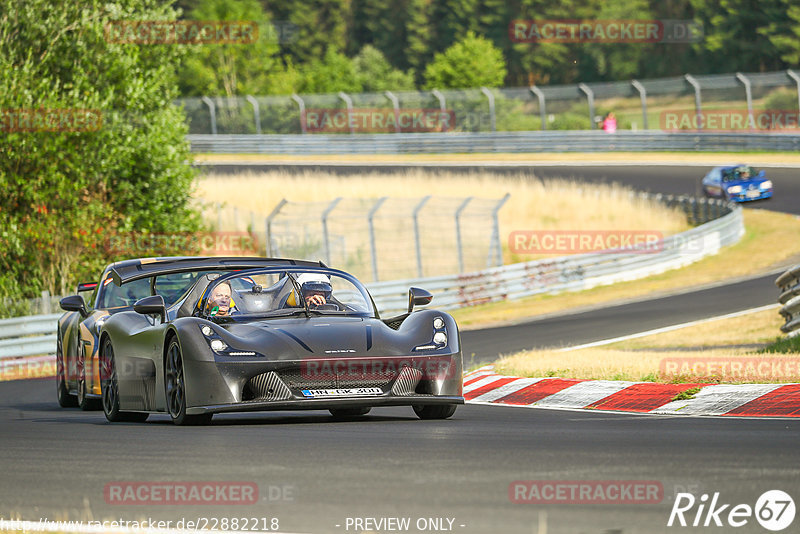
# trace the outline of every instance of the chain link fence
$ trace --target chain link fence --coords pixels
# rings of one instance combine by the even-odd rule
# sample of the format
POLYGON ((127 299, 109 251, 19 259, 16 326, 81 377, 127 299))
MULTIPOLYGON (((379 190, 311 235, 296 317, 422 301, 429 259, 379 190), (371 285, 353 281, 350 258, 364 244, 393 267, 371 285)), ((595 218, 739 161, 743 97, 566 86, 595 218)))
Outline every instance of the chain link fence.
POLYGON ((336 198, 329 202, 292 202, 281 199, 267 216, 219 204, 205 206, 205 215, 219 233, 248 232, 259 245, 256 252, 261 255, 318 261, 350 272, 364 281, 375 281, 433 276, 478 270, 502 265, 502 247, 499 235, 498 213, 508 198, 508 194, 499 200, 473 197, 451 198, 429 196, 418 198, 336 198))
POLYGON ((602 116, 613 111, 621 130, 667 129, 665 113, 677 111, 692 116, 716 110, 753 116, 761 111, 777 110, 792 113, 800 111, 800 75, 791 70, 777 72, 684 76, 657 79, 587 84, 513 88, 384 92, 380 93, 300 95, 222 98, 218 97, 187 98, 175 101, 185 109, 191 134, 304 134, 324 133, 339 134, 372 133, 533 131, 540 130, 585 130, 598 128, 602 116))

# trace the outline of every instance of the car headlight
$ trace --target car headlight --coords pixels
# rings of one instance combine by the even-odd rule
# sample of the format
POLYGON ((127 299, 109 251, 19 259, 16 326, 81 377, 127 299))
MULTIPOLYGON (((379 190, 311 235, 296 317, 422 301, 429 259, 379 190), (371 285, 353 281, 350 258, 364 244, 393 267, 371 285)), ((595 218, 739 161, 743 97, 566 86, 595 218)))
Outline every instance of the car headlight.
POLYGON ((434 334, 433 338, 433 342, 438 345, 440 344, 442 345, 447 343, 447 335, 443 332, 438 332, 434 334))
POLYGON ((727 192, 731 194, 737 194, 741 192, 743 187, 739 185, 735 185, 727 188, 727 192))
POLYGON ((444 322, 443 318, 439 317, 437 317, 433 320, 433 324, 434 328, 438 330, 443 328, 445 323, 444 322))
POLYGON ((104 316, 100 318, 95 322, 95 330, 97 334, 99 334, 101 328, 105 322, 108 318, 108 316, 104 316))
POLYGON ((223 341, 219 339, 213 339, 215 340, 211 340, 210 345, 212 349, 213 350, 217 352, 225 351, 224 350, 228 347, 226 343, 223 341))
POLYGON ((201 328, 202 333, 206 336, 209 337, 213 335, 213 330, 207 325, 203 325, 201 328))
POLYGON ((763 189, 771 189, 773 186, 771 180, 766 180, 760 184, 760 188, 763 189))

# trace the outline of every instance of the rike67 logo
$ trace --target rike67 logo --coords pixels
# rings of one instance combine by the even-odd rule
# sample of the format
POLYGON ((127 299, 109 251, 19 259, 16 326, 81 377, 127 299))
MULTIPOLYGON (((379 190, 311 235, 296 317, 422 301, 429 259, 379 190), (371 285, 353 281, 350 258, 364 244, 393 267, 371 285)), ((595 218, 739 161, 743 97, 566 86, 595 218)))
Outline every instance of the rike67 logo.
POLYGON ((779 490, 768 490, 757 499, 754 508, 747 504, 732 505, 721 501, 719 492, 715 492, 710 499, 708 494, 702 494, 698 500, 692 493, 679 493, 676 498, 666 526, 689 526, 696 527, 701 526, 732 527, 736 528, 750 524, 753 518, 764 528, 770 531, 782 531, 792 524, 796 512, 794 500, 786 492, 779 490))

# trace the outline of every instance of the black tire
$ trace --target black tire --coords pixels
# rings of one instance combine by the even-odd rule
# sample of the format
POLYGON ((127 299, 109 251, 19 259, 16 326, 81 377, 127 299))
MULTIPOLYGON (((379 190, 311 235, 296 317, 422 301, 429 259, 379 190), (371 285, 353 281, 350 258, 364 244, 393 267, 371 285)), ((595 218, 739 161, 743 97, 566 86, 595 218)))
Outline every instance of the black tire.
POLYGON ((414 411, 419 418, 424 420, 445 419, 449 418, 455 413, 457 405, 453 404, 447 405, 414 405, 413 407, 414 411))
POLYGON ((165 364, 165 390, 168 410, 173 423, 177 425, 208 425, 211 421, 214 414, 186 415, 186 389, 181 348, 177 338, 172 338, 168 346, 165 364))
POLYGON ((344 408, 330 409, 329 411, 334 418, 345 418, 356 417, 365 415, 369 413, 372 407, 356 407, 354 408, 344 408))
POLYGON ((57 352, 56 356, 57 364, 57 374, 56 378, 57 386, 57 398, 60 407, 65 408, 78 406, 77 400, 75 396, 70 394, 66 386, 66 377, 62 344, 61 335, 60 330, 57 334, 57 352))
POLYGON ((137 412, 122 412, 119 408, 119 401, 118 378, 116 372, 113 348, 110 339, 106 338, 103 343, 102 350, 100 356, 101 376, 102 407, 106 417, 109 422, 145 422, 150 414, 137 412))

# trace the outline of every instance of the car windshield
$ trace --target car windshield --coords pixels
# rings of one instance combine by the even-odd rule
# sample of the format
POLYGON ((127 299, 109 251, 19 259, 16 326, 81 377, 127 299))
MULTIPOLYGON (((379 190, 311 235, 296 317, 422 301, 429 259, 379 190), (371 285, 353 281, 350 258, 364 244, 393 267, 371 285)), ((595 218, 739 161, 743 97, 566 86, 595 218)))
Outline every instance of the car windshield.
POLYGON ((226 276, 214 281, 204 293, 197 306, 203 316, 219 318, 224 317, 238 318, 301 315, 352 315, 374 317, 375 312, 366 290, 354 280, 331 271, 306 271, 300 269, 287 271, 257 272, 249 271, 236 276, 226 276))
POLYGON ((751 166, 739 166, 734 168, 724 169, 722 174, 724 182, 753 179, 757 173, 751 166))

